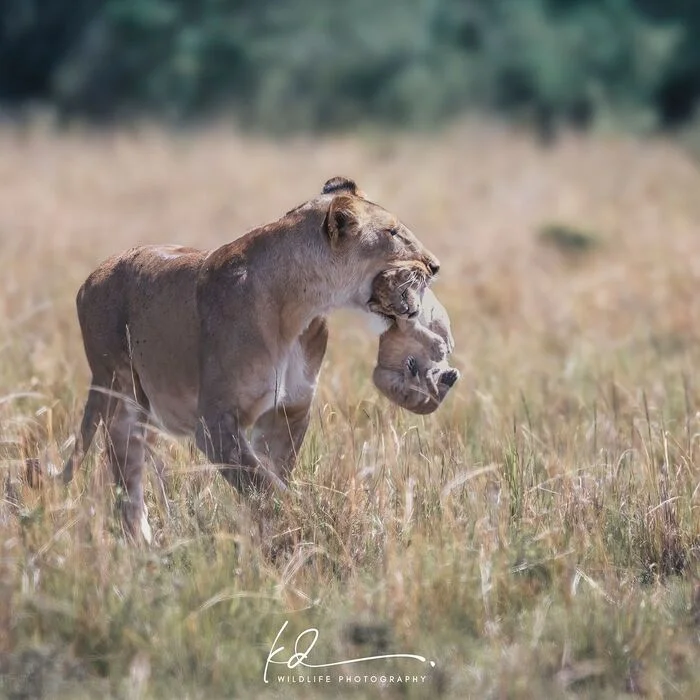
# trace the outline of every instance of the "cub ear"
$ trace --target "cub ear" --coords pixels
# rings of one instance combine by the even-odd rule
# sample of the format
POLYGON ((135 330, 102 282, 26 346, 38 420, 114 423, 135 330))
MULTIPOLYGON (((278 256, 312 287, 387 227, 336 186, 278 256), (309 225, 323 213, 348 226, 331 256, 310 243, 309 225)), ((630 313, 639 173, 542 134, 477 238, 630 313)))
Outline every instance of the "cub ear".
POLYGON ((358 226, 358 220, 355 208, 355 204, 352 197, 341 193, 332 200, 326 219, 326 227, 331 246, 335 246, 343 239, 357 230, 358 226))
POLYGON ((346 193, 354 196, 365 197, 364 192, 361 191, 353 180, 341 176, 337 176, 328 180, 324 185, 322 190, 322 194, 341 193, 346 193))

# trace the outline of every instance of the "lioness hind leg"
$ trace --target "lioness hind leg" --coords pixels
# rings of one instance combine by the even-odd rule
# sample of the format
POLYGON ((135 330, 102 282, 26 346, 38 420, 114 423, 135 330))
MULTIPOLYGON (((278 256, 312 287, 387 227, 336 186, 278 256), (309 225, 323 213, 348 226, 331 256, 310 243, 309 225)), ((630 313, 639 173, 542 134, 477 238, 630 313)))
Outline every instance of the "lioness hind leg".
POLYGON ((93 378, 86 401, 80 428, 72 453, 65 462, 62 474, 63 483, 68 484, 72 479, 76 468, 80 467, 85 457, 86 452, 90 446, 100 423, 105 417, 109 398, 109 391, 104 387, 98 386, 93 378))
POLYGON ((258 418, 254 426, 252 434, 253 447, 257 453, 267 455, 278 470, 282 478, 287 482, 290 474, 294 467, 310 422, 310 409, 311 401, 294 406, 281 406, 276 409, 271 409, 258 418))
MULTIPOLYGON (((93 376, 88 395, 83 411, 80 429, 76 436, 75 443, 71 452, 65 463, 62 472, 57 475, 66 485, 72 481, 75 471, 80 467, 93 440, 100 423, 105 418, 109 401, 109 389, 98 383, 97 378, 93 376)), ((40 486, 43 475, 41 465, 37 459, 28 459, 26 465, 27 483, 32 487, 40 486)))
POLYGON ((144 409, 132 399, 125 397, 113 400, 113 411, 107 426, 108 456, 115 484, 122 491, 119 495, 122 521, 126 533, 136 540, 140 530, 146 540, 150 542, 150 531, 145 517, 143 483, 143 473, 145 453, 145 425, 146 415, 144 409))

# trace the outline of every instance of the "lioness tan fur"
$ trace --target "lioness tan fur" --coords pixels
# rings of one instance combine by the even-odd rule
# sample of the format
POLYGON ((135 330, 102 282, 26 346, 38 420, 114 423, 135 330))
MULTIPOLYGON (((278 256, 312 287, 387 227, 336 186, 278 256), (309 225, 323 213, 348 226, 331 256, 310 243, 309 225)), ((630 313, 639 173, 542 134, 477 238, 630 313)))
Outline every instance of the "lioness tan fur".
POLYGON ((390 327, 380 336, 377 363, 372 376, 375 386, 394 403, 417 414, 428 414, 436 410, 460 376, 459 370, 449 367, 445 357, 455 349, 448 314, 433 292, 427 286, 430 274, 423 264, 410 262, 396 265, 378 275, 373 283, 369 309, 387 319, 390 327))
POLYGON ((326 183, 321 194, 278 219, 212 251, 175 246, 139 246, 105 260, 87 279, 77 294, 77 311, 92 380, 78 437, 61 475, 67 483, 82 462, 101 420, 107 428, 110 466, 116 483, 123 490, 122 517, 126 531, 134 537, 145 524, 142 478, 148 424, 153 421, 175 435, 194 435, 197 445, 236 489, 284 487, 304 439, 328 335, 325 314, 338 307, 366 308, 374 276, 398 261, 417 260, 435 274, 440 266, 438 261, 394 215, 365 198, 351 180, 335 177, 326 183))

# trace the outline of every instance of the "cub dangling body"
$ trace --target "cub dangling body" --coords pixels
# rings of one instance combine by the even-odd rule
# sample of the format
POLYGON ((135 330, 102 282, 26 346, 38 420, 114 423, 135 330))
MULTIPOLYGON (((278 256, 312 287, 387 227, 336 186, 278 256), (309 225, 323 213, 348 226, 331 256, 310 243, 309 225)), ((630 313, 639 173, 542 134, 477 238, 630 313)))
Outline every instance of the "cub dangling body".
POLYGON ((418 414, 430 414, 438 408, 451 388, 460 377, 459 371, 449 366, 446 357, 455 349, 448 313, 428 286, 429 272, 419 263, 410 262, 406 264, 397 264, 377 276, 373 282, 371 299, 368 305, 369 310, 383 318, 390 325, 380 336, 377 363, 373 375, 374 385, 390 400, 405 409, 418 414))

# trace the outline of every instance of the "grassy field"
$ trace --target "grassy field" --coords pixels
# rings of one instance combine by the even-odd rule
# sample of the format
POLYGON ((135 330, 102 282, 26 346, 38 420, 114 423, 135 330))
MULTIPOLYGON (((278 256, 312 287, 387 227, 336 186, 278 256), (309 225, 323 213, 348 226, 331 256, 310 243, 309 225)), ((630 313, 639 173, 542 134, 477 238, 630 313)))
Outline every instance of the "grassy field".
POLYGON ((221 128, 174 135, 149 127, 115 133, 51 133, 40 126, 0 129, 0 441, 3 497, 0 506, 0 698, 108 698, 541 698, 700 697, 699 471, 700 345, 700 169, 670 142, 570 136, 543 151, 527 135, 466 123, 439 137, 366 137, 277 143, 245 139, 221 128), (171 468, 166 487, 169 517, 151 478, 147 498, 155 546, 131 548, 119 533, 99 450, 95 448, 70 489, 30 490, 20 469, 26 456, 60 464, 80 417, 89 377, 73 305, 76 289, 101 258, 137 243, 160 241, 214 247, 310 198, 335 174, 351 175, 371 197, 397 213, 442 260, 444 270, 434 288, 451 315, 462 379, 436 414, 422 418, 399 410, 381 398, 370 382, 377 341, 353 315, 336 315, 312 424, 288 499, 264 504, 247 502, 234 493, 190 445, 162 435, 158 449, 171 468), (277 661, 289 660, 297 634, 314 627, 320 634, 305 663, 322 664, 377 654, 412 653, 427 659, 380 660, 323 669, 272 665, 264 683, 264 663, 285 620, 277 661))

